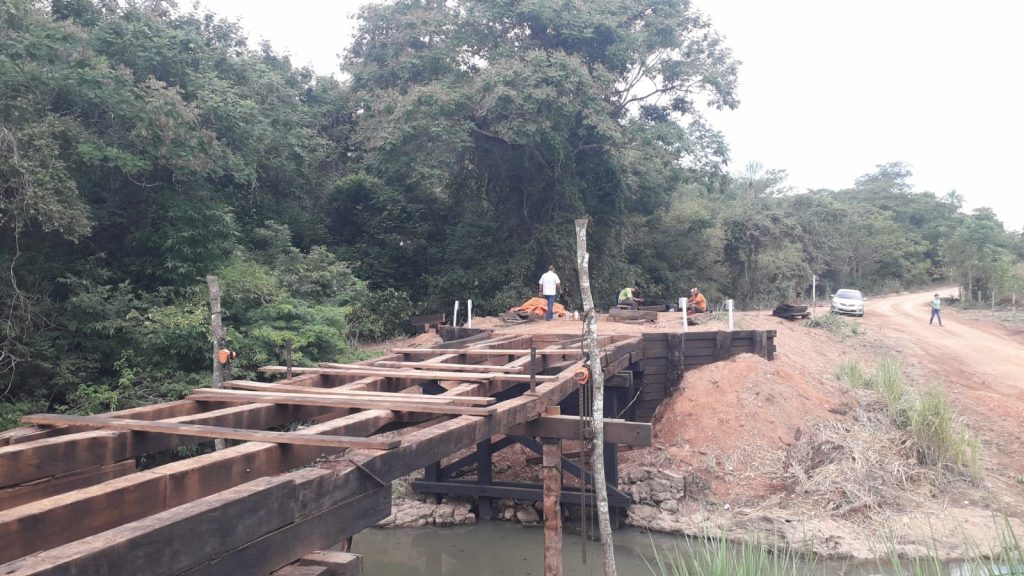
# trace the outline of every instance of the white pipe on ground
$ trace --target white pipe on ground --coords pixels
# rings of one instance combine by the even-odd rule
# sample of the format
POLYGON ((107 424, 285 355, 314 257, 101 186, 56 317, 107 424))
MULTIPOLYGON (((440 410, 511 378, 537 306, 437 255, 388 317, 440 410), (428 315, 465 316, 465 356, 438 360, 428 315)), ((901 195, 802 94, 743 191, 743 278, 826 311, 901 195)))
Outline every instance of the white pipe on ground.
POLYGON ((732 298, 727 300, 728 320, 728 329, 730 332, 733 331, 734 326, 733 317, 733 302, 732 298))
POLYGON ((472 328, 472 301, 470 298, 467 302, 467 322, 466 326, 469 328, 472 328))
POLYGON ((453 327, 457 326, 457 320, 459 309, 459 302, 457 299, 454 304, 454 308, 452 321, 452 325, 453 327))

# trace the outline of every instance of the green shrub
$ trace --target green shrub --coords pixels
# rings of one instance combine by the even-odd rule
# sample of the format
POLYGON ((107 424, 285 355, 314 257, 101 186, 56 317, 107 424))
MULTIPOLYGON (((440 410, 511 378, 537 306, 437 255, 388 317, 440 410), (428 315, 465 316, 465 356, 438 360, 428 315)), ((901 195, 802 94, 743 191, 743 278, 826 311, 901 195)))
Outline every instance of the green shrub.
POLYGON ((829 314, 814 316, 805 320, 804 325, 810 328, 816 328, 823 329, 839 337, 843 337, 848 334, 858 335, 861 331, 858 323, 836 314, 829 314))

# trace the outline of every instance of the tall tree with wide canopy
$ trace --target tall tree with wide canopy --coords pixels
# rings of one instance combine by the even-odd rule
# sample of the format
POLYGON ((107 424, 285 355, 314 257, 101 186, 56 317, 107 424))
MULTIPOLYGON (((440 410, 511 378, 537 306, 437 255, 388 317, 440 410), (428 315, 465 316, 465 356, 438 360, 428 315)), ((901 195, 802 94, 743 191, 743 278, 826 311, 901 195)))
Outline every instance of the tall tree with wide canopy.
POLYGON ((366 171, 417 206, 413 210, 439 238, 405 238, 424 266, 403 273, 422 280, 430 297, 463 294, 491 308, 512 303, 534 284, 532 275, 549 262, 567 269, 572 261, 572 219, 586 212, 593 218, 594 285, 600 295, 629 280, 630 268, 610 264, 630 259, 626 251, 634 214, 646 218, 664 207, 681 182, 717 170, 727 153, 719 135, 708 127, 699 112, 702 107, 735 108, 736 62, 706 18, 680 0, 515 1, 509 0, 402 0, 363 8, 361 26, 346 63, 359 120, 355 137, 366 171))

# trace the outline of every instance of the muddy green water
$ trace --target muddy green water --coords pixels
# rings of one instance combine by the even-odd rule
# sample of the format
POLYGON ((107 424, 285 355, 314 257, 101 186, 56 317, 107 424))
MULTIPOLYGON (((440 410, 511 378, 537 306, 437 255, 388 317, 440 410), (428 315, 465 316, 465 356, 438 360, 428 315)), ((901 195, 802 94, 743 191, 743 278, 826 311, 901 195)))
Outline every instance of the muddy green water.
MULTIPOLYGON (((352 552, 364 555, 364 575, 372 576, 543 576, 543 530, 535 528, 523 528, 515 524, 502 522, 488 522, 466 527, 383 530, 367 530, 355 537, 352 552)), ((682 542, 677 536, 652 534, 636 529, 623 529, 615 533, 617 572, 623 576, 652 576, 645 560, 654 558, 654 545, 671 551, 682 542)), ((566 576, 603 575, 599 543, 591 542, 588 548, 588 563, 584 565, 581 558, 581 538, 567 533, 563 543, 563 565, 566 576)), ((895 574, 871 565, 850 565, 846 563, 818 562, 801 572, 809 576, 829 575, 860 576, 895 574)))

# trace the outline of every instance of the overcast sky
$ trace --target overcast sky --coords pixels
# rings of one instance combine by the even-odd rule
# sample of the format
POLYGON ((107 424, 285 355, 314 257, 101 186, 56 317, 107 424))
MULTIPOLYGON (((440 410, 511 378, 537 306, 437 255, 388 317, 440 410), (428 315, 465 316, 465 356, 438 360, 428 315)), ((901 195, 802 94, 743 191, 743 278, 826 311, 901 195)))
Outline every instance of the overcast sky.
MULTIPOLYGON (((856 177, 873 171, 878 164, 901 161, 911 165, 913 189, 942 195, 954 189, 966 197, 966 209, 991 206, 1010 230, 1024 229, 1024 193, 1020 165, 1024 151, 1024 35, 1018 30, 1024 19, 1024 2, 1001 0, 950 1, 946 0, 777 0, 693 0, 696 7, 709 16, 741 64, 738 110, 711 114, 712 123, 724 133, 731 150, 733 172, 752 161, 789 172, 789 184, 800 190, 810 188, 839 189, 852 186, 856 177)), ((296 65, 308 64, 323 74, 334 72, 355 28, 351 17, 366 0, 200 0, 214 12, 239 20, 254 42, 265 37, 279 50, 290 53, 296 65)))

